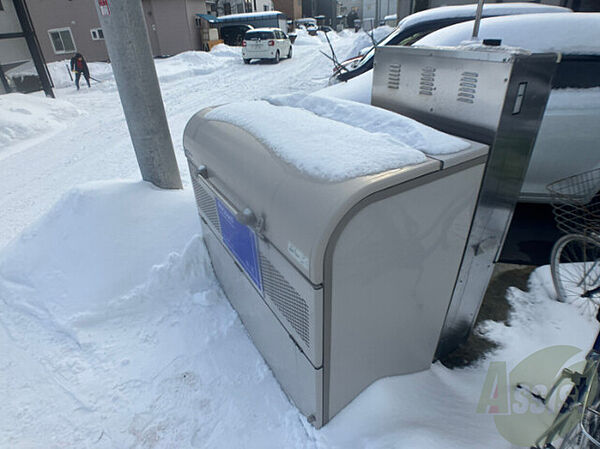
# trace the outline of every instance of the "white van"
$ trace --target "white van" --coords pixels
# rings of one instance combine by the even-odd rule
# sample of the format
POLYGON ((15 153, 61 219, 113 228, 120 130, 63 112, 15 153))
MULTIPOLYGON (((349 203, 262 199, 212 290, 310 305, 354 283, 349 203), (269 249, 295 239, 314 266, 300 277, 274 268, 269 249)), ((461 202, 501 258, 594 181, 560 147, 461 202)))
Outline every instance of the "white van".
MULTIPOLYGON (((531 158, 528 170, 521 191, 520 202, 548 203, 550 199, 546 186, 553 181, 588 170, 600 167, 600 13, 559 13, 555 14, 536 14, 487 18, 480 22, 479 39, 501 39, 501 46, 517 47, 534 52, 555 52, 561 54, 561 59, 553 80, 552 89, 531 158)), ((469 46, 473 28, 473 21, 450 26, 432 33, 415 43, 414 46, 469 46)))
POLYGON ((247 31, 242 42, 242 54, 244 63, 249 64, 252 59, 269 59, 278 64, 281 57, 292 58, 292 45, 288 36, 280 28, 258 28, 247 31))

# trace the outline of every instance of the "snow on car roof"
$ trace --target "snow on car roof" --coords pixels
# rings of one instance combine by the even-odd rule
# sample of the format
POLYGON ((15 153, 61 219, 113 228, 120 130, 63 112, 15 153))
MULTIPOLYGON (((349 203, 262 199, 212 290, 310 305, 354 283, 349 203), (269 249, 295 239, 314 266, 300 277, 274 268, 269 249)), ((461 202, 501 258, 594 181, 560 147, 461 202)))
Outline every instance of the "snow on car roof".
POLYGON ((243 19, 262 18, 271 17, 281 15, 283 15, 283 13, 279 11, 266 11, 268 12, 245 13, 232 14, 218 17, 222 21, 226 21, 229 19, 243 19))
MULTIPOLYGON (((448 6, 434 8, 416 13, 408 16, 399 22, 398 27, 407 27, 418 23, 440 19, 459 17, 467 17, 475 15, 477 4, 468 4, 470 5, 448 6)), ((562 13, 572 12, 570 9, 556 6, 525 3, 510 3, 508 4, 484 4, 483 9, 484 15, 509 15, 520 14, 543 13, 562 13)))
MULTIPOLYGON (((571 54, 600 54, 600 13, 568 13, 566 14, 535 14, 515 16, 507 16, 482 19, 479 31, 479 39, 501 39, 503 46, 522 48, 534 52, 555 52, 571 54)), ((469 21, 447 27, 432 33, 418 41, 414 46, 458 46, 471 39, 473 27, 473 21, 469 21)))

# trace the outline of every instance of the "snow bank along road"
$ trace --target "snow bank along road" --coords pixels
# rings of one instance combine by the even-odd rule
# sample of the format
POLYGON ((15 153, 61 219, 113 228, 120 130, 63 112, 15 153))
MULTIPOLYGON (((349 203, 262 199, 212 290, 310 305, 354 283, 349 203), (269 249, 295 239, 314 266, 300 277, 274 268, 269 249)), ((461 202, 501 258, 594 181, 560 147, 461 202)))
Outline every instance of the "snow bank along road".
MULTIPOLYGON (((105 80, 101 84, 93 83, 91 90, 84 87, 77 93, 63 63, 53 63, 50 68, 56 85, 65 87, 56 89, 57 98, 62 101, 51 116, 54 120, 48 120, 49 104, 26 107, 25 100, 0 97, 0 206, 3 215, 0 225, 0 248, 44 212, 69 188, 86 181, 119 178, 138 177, 138 170, 115 85, 108 64, 90 64, 92 76, 105 80), (28 119, 29 132, 15 124, 15 116, 22 123, 28 119), (32 117, 48 122, 39 124, 33 129, 32 117)), ((316 90, 325 86, 333 66, 318 50, 330 51, 321 38, 301 35, 294 49, 294 57, 277 65, 266 63, 243 65, 240 49, 220 46, 210 53, 188 52, 168 59, 155 61, 171 132, 184 182, 188 182, 187 167, 181 144, 183 131, 189 117, 204 107, 244 99, 255 99, 271 94, 316 90)), ((355 54, 371 40, 365 35, 351 33, 344 38, 333 39, 341 59, 355 54)))
MULTIPOLYGON (((480 395, 494 395, 484 388, 490 362, 506 362, 506 374, 533 352, 554 345, 572 345, 569 363, 585 354, 596 330, 596 323, 569 305, 556 303, 546 267, 533 272, 528 293, 512 289, 508 297, 513 310, 509 326, 487 321, 479 330, 501 347, 478 365, 452 371, 437 363, 427 372, 381 380, 370 387, 323 429, 316 432, 290 404, 248 338, 215 279, 201 236, 180 141, 188 117, 204 106, 294 91, 313 91, 325 85, 332 66, 317 51, 325 48, 319 38, 307 38, 296 45, 294 59, 276 65, 243 65, 238 49, 221 47, 211 54, 190 53, 156 62, 185 190, 163 192, 140 180, 114 83, 106 66, 96 68, 105 82, 77 93, 72 86, 57 89, 58 102, 50 102, 39 96, 0 95, 0 416, 0 448, 367 448, 511 448, 510 436, 521 433, 522 422, 537 432, 550 417, 506 387, 508 410, 487 407, 478 414, 480 395), (504 419, 494 418, 493 411, 502 411, 504 419)), ((361 46, 360 36, 349 34, 334 41, 342 60, 361 46)), ((510 377, 510 382, 540 383, 535 370, 524 378, 510 377)), ((57 84, 67 86, 66 75, 58 65, 52 67, 57 84)))

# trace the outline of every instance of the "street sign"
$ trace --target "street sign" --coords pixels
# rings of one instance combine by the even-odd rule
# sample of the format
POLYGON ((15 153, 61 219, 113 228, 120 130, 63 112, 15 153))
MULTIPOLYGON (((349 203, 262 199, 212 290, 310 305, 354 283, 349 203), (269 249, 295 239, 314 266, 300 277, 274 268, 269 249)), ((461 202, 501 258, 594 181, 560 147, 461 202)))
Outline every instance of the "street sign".
POLYGON ((110 15, 110 11, 108 3, 108 0, 98 0, 98 3, 100 11, 103 16, 108 16, 110 15))

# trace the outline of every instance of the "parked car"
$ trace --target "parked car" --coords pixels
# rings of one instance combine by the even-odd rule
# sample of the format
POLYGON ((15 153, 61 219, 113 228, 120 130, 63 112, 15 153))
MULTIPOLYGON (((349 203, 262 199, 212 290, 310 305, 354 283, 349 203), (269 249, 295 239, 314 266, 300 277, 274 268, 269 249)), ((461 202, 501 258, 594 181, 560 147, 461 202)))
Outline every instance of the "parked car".
MULTIPOLYGON (((535 144, 520 195, 520 203, 547 203, 551 200, 546 186, 553 181, 589 170, 600 166, 600 13, 572 13, 568 14, 536 14, 517 16, 488 18, 481 21, 479 35, 480 39, 500 39, 503 46, 518 47, 535 52, 556 52, 562 54, 552 84, 552 89, 535 144)), ((473 21, 455 25, 435 32, 417 42, 414 46, 453 46, 462 45, 472 37, 473 21)))
MULTIPOLYGON (((418 40, 435 31, 448 26, 474 19, 476 11, 476 4, 469 5, 438 7, 413 14, 402 19, 396 28, 385 38, 376 45, 411 45, 418 40)), ((484 4, 482 17, 488 17, 536 13, 557 13, 572 12, 568 8, 546 5, 523 3, 508 3, 504 4, 484 4)), ((366 53, 347 60, 341 63, 341 67, 336 67, 329 83, 349 80, 372 69, 375 50, 374 46, 366 53)))
POLYGON ((239 25, 230 25, 221 27, 220 32, 221 37, 226 45, 233 46, 239 46, 242 44, 243 38, 246 32, 254 28, 253 26, 244 24, 239 25))
POLYGON ((312 36, 316 36, 319 29, 319 27, 315 24, 308 24, 306 27, 307 32, 312 36))
POLYGON ((292 58, 292 45, 288 36, 280 28, 258 28, 253 30, 249 30, 244 36, 242 43, 242 55, 244 63, 249 64, 252 59, 269 59, 278 64, 281 57, 292 58))
POLYGON ((299 18, 301 19, 296 19, 295 22, 296 27, 297 27, 301 26, 305 28, 310 25, 317 25, 317 23, 316 19, 312 18, 299 18))

